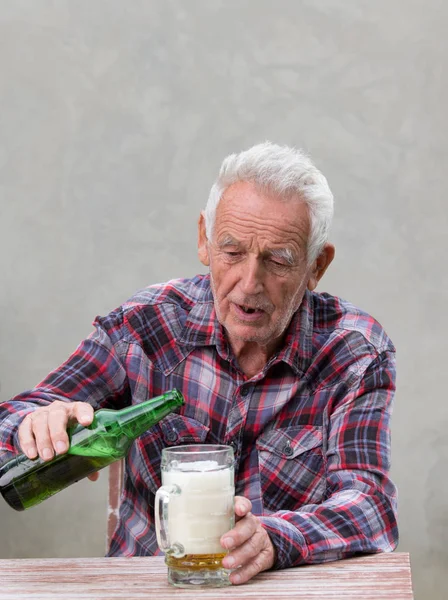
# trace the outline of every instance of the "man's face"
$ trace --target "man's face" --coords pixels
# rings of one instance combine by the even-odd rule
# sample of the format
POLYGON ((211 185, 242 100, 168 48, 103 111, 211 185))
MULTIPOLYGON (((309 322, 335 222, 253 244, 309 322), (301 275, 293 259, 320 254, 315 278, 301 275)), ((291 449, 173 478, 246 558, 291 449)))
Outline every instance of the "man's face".
POLYGON ((249 342, 254 342, 262 346, 273 346, 277 345, 301 302, 307 285, 311 289, 316 285, 311 278, 311 268, 307 266, 307 244, 309 229, 308 209, 304 203, 297 200, 281 201, 267 193, 259 190, 251 182, 239 182, 230 186, 225 192, 217 208, 213 239, 206 241, 204 219, 200 221, 199 255, 203 263, 210 266, 212 287, 218 320, 225 327, 231 343, 239 345, 249 342))

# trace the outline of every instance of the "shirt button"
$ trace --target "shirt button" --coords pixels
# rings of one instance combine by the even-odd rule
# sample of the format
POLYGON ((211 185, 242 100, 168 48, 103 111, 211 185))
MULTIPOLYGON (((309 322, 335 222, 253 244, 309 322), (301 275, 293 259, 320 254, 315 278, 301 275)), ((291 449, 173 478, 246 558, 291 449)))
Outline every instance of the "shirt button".
POLYGON ((178 437, 178 436, 175 430, 172 430, 168 432, 165 437, 168 442, 173 442, 177 441, 178 437))
POLYGON ((240 393, 242 397, 246 397, 250 392, 250 387, 243 387, 240 392, 240 393))
POLYGON ((284 445, 283 450, 282 450, 284 455, 288 457, 288 456, 292 456, 294 452, 289 442, 284 445))

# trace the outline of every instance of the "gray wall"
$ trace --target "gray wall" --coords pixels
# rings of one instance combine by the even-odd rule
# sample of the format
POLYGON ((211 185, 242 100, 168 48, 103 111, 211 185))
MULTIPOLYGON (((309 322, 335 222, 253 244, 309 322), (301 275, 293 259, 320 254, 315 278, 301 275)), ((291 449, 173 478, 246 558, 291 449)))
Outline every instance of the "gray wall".
MULTIPOLYGON (((397 345, 399 376, 393 425, 393 474, 400 491, 401 550, 411 552, 416 598, 443 599, 448 585, 448 410, 443 382, 445 339, 447 211, 442 205, 442 178, 446 171, 447 51, 446 24, 448 5, 441 0, 298 0, 270 2, 257 0, 0 0, 0 334, 0 375, 2 400, 32 385, 66 357, 90 330, 90 322, 147 284, 201 271, 195 252, 196 220, 223 156, 265 139, 302 146, 309 151, 327 176, 338 200, 333 234, 338 256, 319 289, 346 297, 379 318, 397 345)), ((100 555, 104 552, 107 472, 97 484, 83 482, 22 515, 0 503, 0 557, 100 555)))

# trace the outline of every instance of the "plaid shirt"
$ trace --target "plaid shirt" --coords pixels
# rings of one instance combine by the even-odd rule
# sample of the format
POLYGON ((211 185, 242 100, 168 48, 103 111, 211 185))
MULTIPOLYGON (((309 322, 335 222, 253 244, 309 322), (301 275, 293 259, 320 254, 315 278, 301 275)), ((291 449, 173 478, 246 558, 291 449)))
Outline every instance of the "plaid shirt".
POLYGON ((163 447, 189 443, 231 444, 236 456, 236 494, 248 497, 277 550, 276 568, 334 560, 362 552, 392 551, 397 543, 396 490, 389 478, 390 456, 390 416, 394 387, 394 347, 377 321, 345 302, 330 295, 307 292, 286 333, 284 346, 255 377, 248 379, 239 368, 215 312, 209 277, 201 275, 189 280, 177 280, 145 289, 104 318, 96 317, 94 334, 81 343, 72 356, 34 389, 0 405, 0 449, 14 451, 17 447, 17 426, 25 414, 56 399, 88 402, 96 409, 101 407, 118 408, 141 402, 175 387, 181 390, 187 402, 179 411, 164 418, 135 442, 127 458, 119 521, 108 554, 115 557, 159 554, 154 529, 154 495, 160 484, 160 456, 163 447))

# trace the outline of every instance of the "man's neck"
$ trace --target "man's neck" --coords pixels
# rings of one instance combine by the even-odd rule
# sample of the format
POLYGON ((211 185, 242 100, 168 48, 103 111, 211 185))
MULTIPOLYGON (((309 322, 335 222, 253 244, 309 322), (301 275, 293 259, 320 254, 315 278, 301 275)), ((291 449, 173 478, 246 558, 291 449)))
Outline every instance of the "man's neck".
POLYGON ((261 372, 269 360, 275 352, 277 344, 270 344, 267 346, 261 346, 255 342, 233 341, 229 341, 240 368, 246 376, 246 377, 251 378, 261 372))

